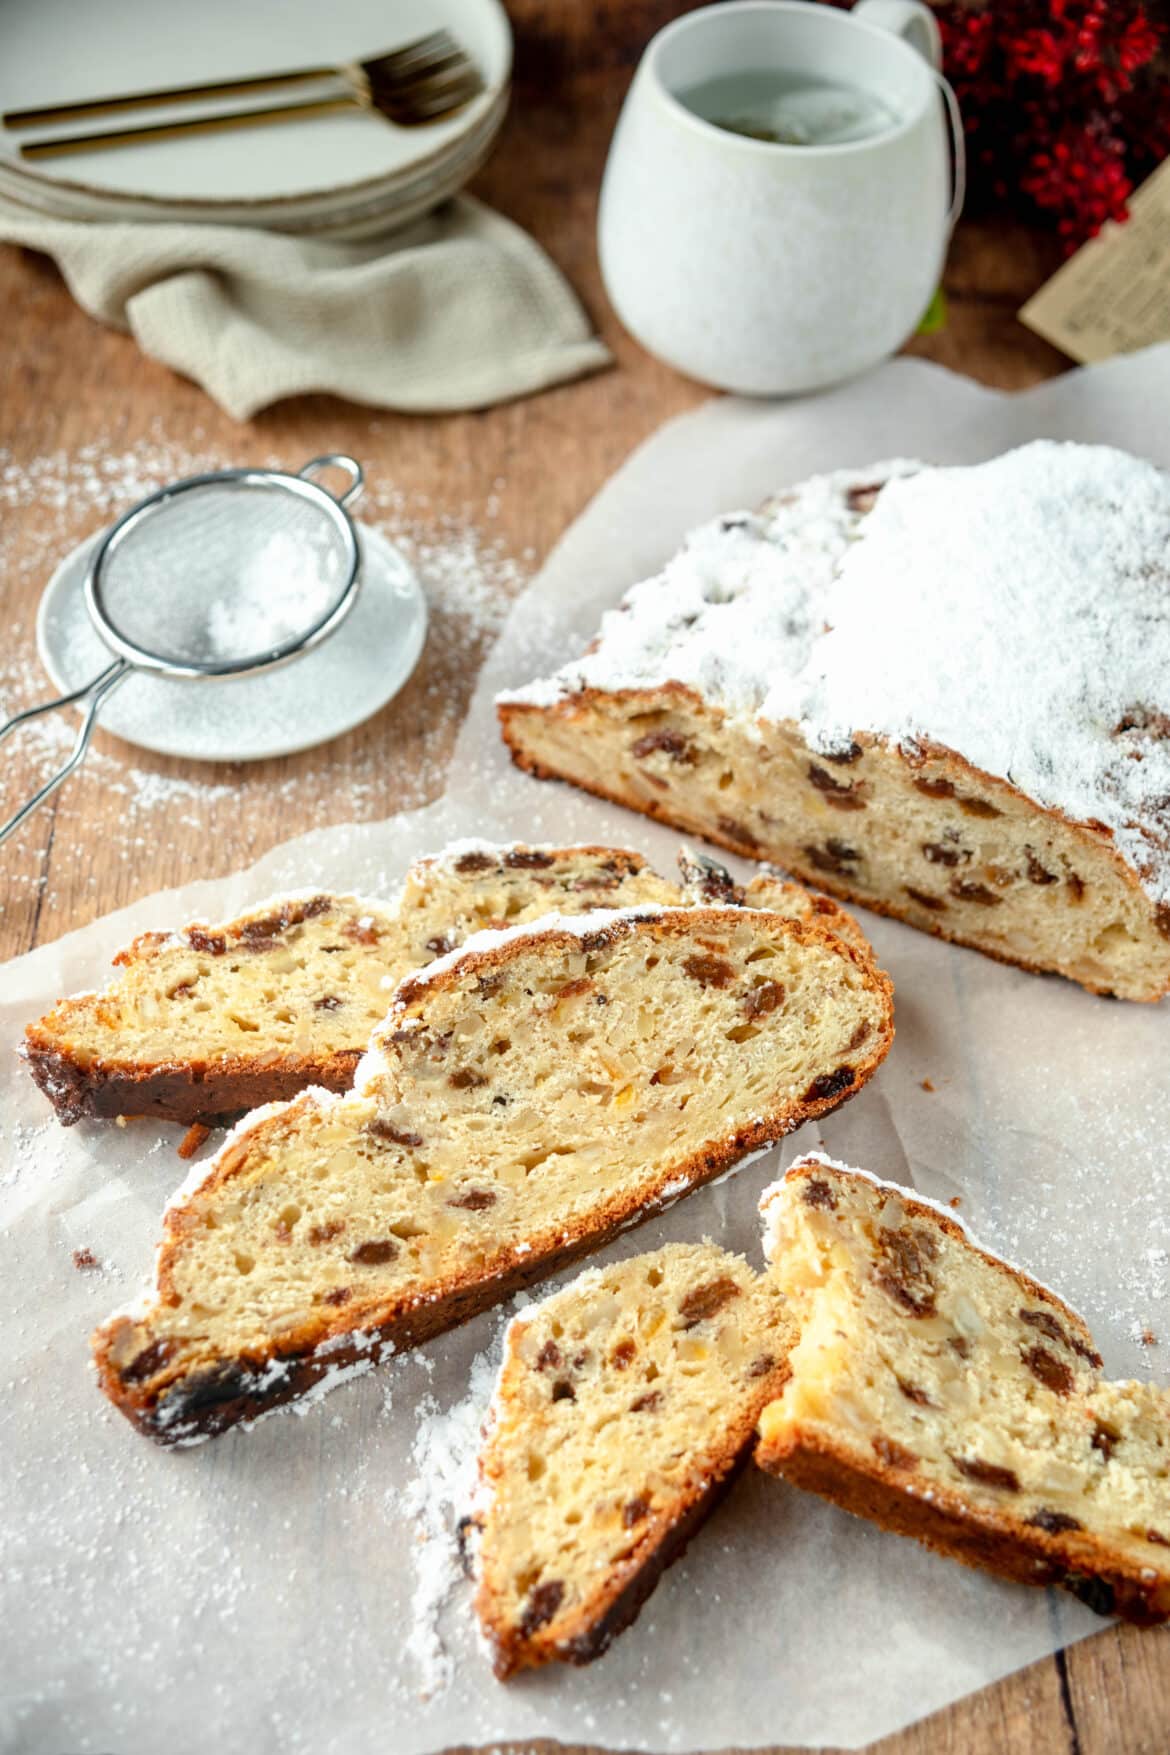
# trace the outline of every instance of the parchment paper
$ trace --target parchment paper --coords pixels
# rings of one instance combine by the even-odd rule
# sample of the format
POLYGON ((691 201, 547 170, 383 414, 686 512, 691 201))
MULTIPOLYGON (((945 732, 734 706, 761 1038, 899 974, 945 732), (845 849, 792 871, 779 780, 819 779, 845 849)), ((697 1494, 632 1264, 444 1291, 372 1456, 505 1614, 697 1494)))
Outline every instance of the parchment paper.
MULTIPOLYGON (((151 1259, 160 1210, 179 1177, 174 1128, 56 1127, 23 1069, 7 1054, 0 1065, 0 1289, 4 1342, 0 1516, 3 1546, 0 1745, 5 1751, 131 1755, 247 1749, 251 1755, 418 1755, 449 1745, 546 1736, 664 1752, 788 1742, 857 1744, 901 1726, 1101 1625, 1069 1597, 998 1584, 861 1524, 784 1485, 750 1474, 667 1577, 639 1621, 598 1665, 495 1684, 473 1636, 464 1586, 441 1609, 442 1658, 417 1614, 438 1557, 418 1508, 444 1455, 420 1465, 413 1453, 421 1421, 465 1397, 471 1364, 500 1329, 493 1314, 341 1388, 298 1418, 286 1412, 190 1452, 159 1452, 104 1404, 87 1370, 87 1331, 137 1289, 151 1259), (91 1249, 102 1269, 78 1272, 73 1249, 91 1249)), ((1061 1290, 1088 1315, 1113 1373, 1164 1375, 1170 1323, 1165 1116, 1170 1095, 1167 1009, 1111 1003, 863 916, 897 988, 897 1045, 874 1083, 836 1116, 622 1240, 622 1254, 672 1238, 717 1237, 758 1257, 757 1195, 782 1164, 813 1144, 945 1199, 957 1193, 977 1232, 1061 1290)), ((54 997, 102 980, 109 955, 135 931, 231 911, 288 883, 387 891, 412 857, 458 834, 612 840, 641 848, 668 870, 677 838, 635 817, 510 771, 496 735, 490 695, 570 655, 626 585, 663 560, 691 524, 817 469, 909 453, 944 461, 975 460, 1034 435, 1116 441, 1170 465, 1170 349, 1162 347, 1009 399, 909 360, 814 401, 780 404, 713 403, 656 434, 585 512, 516 609, 482 678, 442 803, 383 824, 318 831, 274 850, 248 873, 145 900, 0 971, 0 1035, 7 1046, 54 997)))

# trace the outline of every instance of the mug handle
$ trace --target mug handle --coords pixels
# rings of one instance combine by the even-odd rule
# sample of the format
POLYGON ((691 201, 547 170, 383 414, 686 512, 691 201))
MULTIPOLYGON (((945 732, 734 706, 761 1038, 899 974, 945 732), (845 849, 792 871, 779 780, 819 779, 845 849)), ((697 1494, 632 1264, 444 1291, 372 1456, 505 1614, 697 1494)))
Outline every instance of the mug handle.
POLYGON ((946 106, 951 137, 953 158, 953 191, 946 221, 949 235, 953 230, 964 205, 966 182, 965 137, 957 99, 952 87, 941 71, 942 54, 941 35, 937 21, 931 9, 919 0, 857 0, 851 15, 897 36, 919 52, 933 71, 946 106))
POLYGON ((941 67, 942 58, 941 37, 938 24, 930 8, 918 0, 860 0, 852 9, 852 17, 860 18, 901 38, 918 51, 937 72, 941 67))

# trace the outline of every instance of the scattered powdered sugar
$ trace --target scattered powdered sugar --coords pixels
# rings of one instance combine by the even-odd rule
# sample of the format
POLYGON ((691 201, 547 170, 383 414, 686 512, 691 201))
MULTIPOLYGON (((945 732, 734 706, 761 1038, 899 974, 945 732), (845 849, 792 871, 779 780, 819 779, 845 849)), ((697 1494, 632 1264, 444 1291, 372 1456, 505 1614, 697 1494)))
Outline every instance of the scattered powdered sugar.
POLYGON ((444 1641, 441 1626, 443 1612, 454 1593, 465 1580, 459 1524, 473 1504, 482 1431, 488 1416, 510 1318, 504 1317, 490 1346, 471 1361, 466 1395, 443 1410, 433 1396, 425 1397, 419 1406, 417 1430, 412 1449, 415 1478, 390 1496, 396 1513, 417 1529, 411 1626, 403 1647, 419 1668, 422 1695, 429 1697, 450 1685, 454 1675, 454 1661, 444 1641))
MULTIPOLYGON (((1029 1276, 1056 1288, 1061 1299, 1085 1313, 1108 1360, 1109 1350, 1103 1329, 1134 1344, 1118 1358, 1121 1371, 1167 1381, 1170 1340, 1170 1234, 1165 1216, 1170 1208, 1170 1161, 1164 1149, 1166 1102, 1160 1087, 1145 1096, 1138 1079, 1111 1076, 1096 1090, 1085 1081, 1066 1095, 1065 1141, 1055 1154, 1035 1149, 1027 1183, 1027 1199, 1006 1201, 980 1227, 989 1230, 996 1252, 1024 1265, 1029 1276)), ((1005 1160, 1016 1137, 1007 1126, 997 1129, 1002 1144, 989 1143, 989 1150, 1005 1160)))
MULTIPOLYGON (((74 1271, 70 1249, 84 1245, 137 1281, 174 1182, 174 1132, 39 1124, 23 1070, 0 1104, 0 1161, 12 1166, 0 1229, 0 1308, 8 1341, 6 1441, 1 1445, 10 1666, 18 1684, 0 1706, 0 1744, 94 1750, 273 1743, 288 1755, 351 1755, 368 1747, 417 1750, 500 1740, 525 1749, 536 1729, 564 1741, 685 1749, 723 1739, 862 1743, 1084 1631, 1076 1609, 944 1564, 751 1474, 602 1665, 498 1687, 474 1652, 451 1528, 473 1469, 435 1468, 434 1494, 417 1411, 433 1442, 473 1445, 474 1416, 455 1437, 471 1359, 490 1332, 486 1316, 343 1387, 304 1421, 272 1419, 176 1457, 141 1441, 102 1400, 86 1368, 85 1332, 115 1301, 100 1276, 74 1271), (417 1599, 434 1632, 400 1661, 417 1599), (452 1685, 419 1704, 418 1674, 449 1675, 452 1685), (833 1687, 847 1669, 857 1685, 833 1687)), ((876 922, 905 991, 901 1045, 878 1082, 824 1127, 834 1151, 888 1162, 892 1173, 956 1188, 998 1250, 1041 1270, 1113 1333, 1157 1330, 1162 1346, 1135 1345, 1139 1370, 1164 1372, 1168 1336, 1166 1079, 1154 1008, 1115 1007, 876 922), (897 1080, 928 1067, 942 1096, 907 1104, 897 1080), (947 1024, 947 998, 965 996, 959 1025, 947 1024)), ((755 1177, 711 1204, 700 1192, 670 1215, 672 1237, 710 1228, 756 1256, 755 1177)), ((559 789, 528 787, 520 835, 563 840, 559 789)), ((524 624, 551 651, 560 612, 549 605, 524 624)), ((8 993, 8 1040, 36 1008, 8 993)), ((339 800, 338 814, 370 814, 361 794, 339 800)), ((206 790, 196 782, 188 811, 203 812, 206 790)))
POLYGON ((604 618, 598 646, 547 680, 502 698, 545 705, 583 688, 643 688, 680 680, 760 734, 758 722, 797 721, 812 747, 832 752, 865 731, 906 746, 936 741, 1073 820, 1102 823, 1156 902, 1170 899, 1170 592, 1170 477, 1150 463, 1108 447, 1036 441, 979 466, 929 469, 902 462, 814 478, 761 512, 720 518, 693 535, 679 555, 604 618), (871 509, 865 486, 894 475, 871 509))

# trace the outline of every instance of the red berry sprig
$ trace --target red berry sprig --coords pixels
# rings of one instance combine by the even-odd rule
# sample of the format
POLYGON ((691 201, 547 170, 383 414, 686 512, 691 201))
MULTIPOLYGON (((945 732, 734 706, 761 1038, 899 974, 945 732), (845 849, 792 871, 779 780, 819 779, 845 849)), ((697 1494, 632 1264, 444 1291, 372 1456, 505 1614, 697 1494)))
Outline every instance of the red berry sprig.
POLYGON ((944 69, 955 88, 966 128, 973 200, 1000 204, 1053 221, 1070 253, 1109 220, 1124 220, 1130 193, 1170 151, 1170 7, 1167 0, 942 0, 935 7, 944 45, 944 69))

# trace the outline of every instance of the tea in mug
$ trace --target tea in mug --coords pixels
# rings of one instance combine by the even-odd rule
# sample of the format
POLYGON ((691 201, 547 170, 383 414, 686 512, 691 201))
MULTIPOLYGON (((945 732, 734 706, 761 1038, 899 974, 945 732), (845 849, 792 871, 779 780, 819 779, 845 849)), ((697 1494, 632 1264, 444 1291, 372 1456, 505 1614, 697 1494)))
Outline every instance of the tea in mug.
POLYGON ((676 93, 679 101, 694 114, 719 128, 757 140, 789 146, 827 146, 857 142, 888 131, 900 121, 895 109, 869 90, 849 84, 816 79, 796 73, 747 71, 706 80, 676 93))

